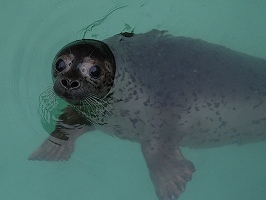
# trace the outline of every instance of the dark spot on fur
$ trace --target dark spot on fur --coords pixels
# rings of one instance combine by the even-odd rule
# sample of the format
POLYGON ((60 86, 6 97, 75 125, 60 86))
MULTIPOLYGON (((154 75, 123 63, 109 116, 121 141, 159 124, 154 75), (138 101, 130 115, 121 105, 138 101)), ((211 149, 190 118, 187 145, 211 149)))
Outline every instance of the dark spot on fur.
POLYGON ((200 132, 201 133, 205 133, 205 134, 209 132, 211 130, 209 129, 202 129, 201 127, 200 132))
POLYGON ((210 102, 206 102, 208 107, 210 107, 212 104, 210 102))
POLYGON ((119 135, 122 135, 123 133, 122 129, 120 125, 115 125, 114 130, 115 128, 115 132, 119 135))
POLYGON ((135 118, 136 119, 131 119, 130 117, 130 120, 134 128, 136 128, 136 123, 139 121, 135 118))
POLYGON ((133 113, 137 115, 140 113, 140 110, 138 110, 133 113))
POLYGON ((237 132, 237 129, 235 128, 230 129, 235 133, 237 132))
POLYGON ((206 142, 205 138, 204 140, 203 140, 199 143, 202 144, 206 142))
POLYGON ((136 80, 134 76, 130 75, 131 80, 134 82, 136 82, 136 80))
POLYGON ((259 103, 253 106, 253 110, 259 107, 263 102, 262 99, 259 103))
POLYGON ((226 126, 227 122, 223 121, 222 121, 221 125, 218 127, 221 128, 222 126, 226 126))
POLYGON ((183 108, 183 105, 181 104, 176 104, 176 107, 183 108))
POLYGON ((219 111, 216 111, 216 115, 220 115, 219 111))
POLYGON ((217 108, 220 106, 220 103, 216 102, 218 103, 214 103, 214 107, 217 108))
POLYGON ((221 140, 219 139, 210 139, 209 142, 219 142, 221 140))
POLYGON ((260 120, 255 120, 250 123, 252 124, 259 124, 260 122, 260 120))
POLYGON ((144 106, 148 106, 150 102, 150 98, 142 104, 146 105, 144 106))
POLYGON ((129 114, 129 110, 121 110, 120 113, 123 117, 127 116, 129 114))

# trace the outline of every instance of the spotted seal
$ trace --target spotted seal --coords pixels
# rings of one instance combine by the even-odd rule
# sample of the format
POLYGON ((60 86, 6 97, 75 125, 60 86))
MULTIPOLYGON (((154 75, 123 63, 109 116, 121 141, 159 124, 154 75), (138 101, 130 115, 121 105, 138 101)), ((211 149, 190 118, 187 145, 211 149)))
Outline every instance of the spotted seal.
POLYGON ((184 37, 175 37, 163 31, 153 30, 143 34, 121 34, 116 35, 103 41, 87 39, 72 42, 61 49, 54 59, 52 70, 52 74, 54 81, 54 92, 69 103, 60 117, 54 131, 50 135, 37 150, 30 155, 29 160, 68 160, 74 149, 74 145, 77 138, 84 133, 96 129, 100 129, 107 133, 121 138, 139 142, 155 188, 157 195, 160 200, 176 199, 183 192, 195 169, 194 165, 182 155, 180 147, 205 148, 215 147, 230 144, 242 144, 264 140, 266 136, 265 130, 266 126, 266 60, 254 57, 234 51, 222 46, 209 43, 201 40, 184 37))

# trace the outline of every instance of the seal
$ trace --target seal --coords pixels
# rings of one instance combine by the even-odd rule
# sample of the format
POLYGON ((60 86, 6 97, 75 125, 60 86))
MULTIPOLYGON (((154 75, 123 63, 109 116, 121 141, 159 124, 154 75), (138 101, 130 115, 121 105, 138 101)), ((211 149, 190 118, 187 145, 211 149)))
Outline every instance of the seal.
POLYGON ((229 144, 242 144, 261 141, 266 139, 266 60, 250 56, 219 45, 209 43, 201 40, 184 37, 175 37, 163 31, 153 30, 143 34, 135 34, 130 37, 124 34, 119 34, 102 41, 87 39, 75 41, 63 47, 55 57, 52 67, 52 74, 54 82, 54 93, 69 103, 58 120, 55 129, 36 151, 30 155, 29 160, 68 160, 73 152, 76 139, 85 132, 89 132, 95 129, 100 129, 107 133, 121 138, 139 142, 157 195, 160 200, 177 199, 185 189, 187 182, 190 181, 195 168, 192 162, 186 159, 182 154, 180 147, 203 148, 216 147, 229 144))

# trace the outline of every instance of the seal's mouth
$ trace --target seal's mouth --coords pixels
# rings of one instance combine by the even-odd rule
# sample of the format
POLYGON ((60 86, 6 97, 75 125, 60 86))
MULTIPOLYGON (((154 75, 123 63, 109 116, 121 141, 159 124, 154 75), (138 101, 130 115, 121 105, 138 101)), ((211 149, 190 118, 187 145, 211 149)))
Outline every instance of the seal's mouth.
POLYGON ((87 92, 89 94, 84 95, 84 94, 85 93, 76 91, 60 90, 61 91, 54 90, 55 94, 59 97, 72 105, 77 106, 87 106, 96 107, 100 105, 101 107, 106 103, 104 103, 105 101, 100 98, 97 97, 91 93, 87 92))
POLYGON ((60 83, 61 82, 56 80, 54 83, 53 89, 55 94, 62 99, 75 107, 84 107, 82 108, 89 112, 87 113, 92 113, 95 115, 99 115, 100 112, 103 116, 106 113, 110 113, 110 104, 109 106, 110 95, 107 95, 103 97, 99 97, 91 91, 90 92, 90 88, 86 87, 70 88, 63 87, 60 83))
POLYGON ((67 91, 66 93, 60 94, 56 93, 58 96, 64 100, 72 105, 79 106, 86 105, 86 101, 87 97, 81 96, 76 95, 78 94, 72 95, 74 94, 69 94, 67 91))
POLYGON ((87 90, 81 88, 73 89, 68 89, 64 87, 60 84, 57 82, 55 82, 53 88, 55 94, 59 97, 72 105, 81 105, 85 104, 83 102, 87 97, 89 93, 87 90))

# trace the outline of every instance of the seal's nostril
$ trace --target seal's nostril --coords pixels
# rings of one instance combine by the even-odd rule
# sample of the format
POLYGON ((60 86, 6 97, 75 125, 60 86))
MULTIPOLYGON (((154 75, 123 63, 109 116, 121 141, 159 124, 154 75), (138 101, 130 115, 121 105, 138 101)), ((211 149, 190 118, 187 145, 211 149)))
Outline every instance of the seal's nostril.
POLYGON ((75 88, 79 86, 80 85, 78 81, 73 81, 71 84, 71 88, 75 88))
POLYGON ((81 84, 77 81, 72 81, 68 79, 62 79, 61 82, 62 86, 63 86, 68 89, 75 88, 79 87, 80 85, 81 84))
POLYGON ((68 86, 68 81, 66 79, 62 79, 64 80, 61 80, 61 84, 66 87, 68 86))

